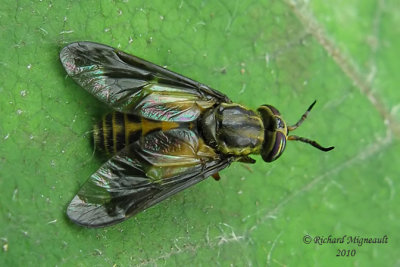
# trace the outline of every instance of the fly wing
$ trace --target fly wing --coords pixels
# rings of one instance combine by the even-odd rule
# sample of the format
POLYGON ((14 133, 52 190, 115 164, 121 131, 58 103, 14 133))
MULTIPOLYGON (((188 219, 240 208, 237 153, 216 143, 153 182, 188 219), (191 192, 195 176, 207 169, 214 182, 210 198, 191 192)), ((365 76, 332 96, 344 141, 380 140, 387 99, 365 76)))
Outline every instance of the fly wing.
POLYGON ((142 139, 125 148, 115 155, 98 169, 83 186, 71 202, 67 210, 68 217, 75 223, 89 227, 100 227, 114 224, 122 221, 184 189, 199 182, 226 167, 235 159, 231 157, 226 157, 215 154, 214 150, 206 145, 195 133, 187 129, 175 129, 165 132, 160 131, 149 134, 142 139))
POLYGON ((89 42, 72 43, 63 48, 60 53, 60 59, 67 73, 81 86, 101 101, 107 104, 117 111, 126 112, 132 112, 132 107, 141 99, 150 92, 156 91, 160 92, 159 95, 166 91, 179 100, 183 95, 186 101, 188 98, 197 101, 205 101, 210 103, 231 102, 229 98, 223 94, 205 85, 173 72, 132 55, 127 54, 114 48, 105 45, 89 42))

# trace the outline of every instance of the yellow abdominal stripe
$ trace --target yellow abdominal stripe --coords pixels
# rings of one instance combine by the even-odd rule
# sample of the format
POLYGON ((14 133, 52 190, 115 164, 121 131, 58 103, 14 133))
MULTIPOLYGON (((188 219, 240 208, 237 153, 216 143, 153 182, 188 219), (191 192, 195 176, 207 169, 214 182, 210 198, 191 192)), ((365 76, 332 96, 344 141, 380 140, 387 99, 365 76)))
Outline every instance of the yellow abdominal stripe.
POLYGON ((113 150, 115 154, 117 151, 117 134, 121 133, 123 131, 123 127, 120 125, 116 123, 116 114, 115 111, 112 115, 112 124, 113 142, 113 150))
POLYGON ((102 123, 103 132, 104 148, 106 153, 109 154, 108 145, 108 134, 109 130, 107 126, 106 120, 106 116, 107 115, 103 116, 102 123))
POLYGON ((177 128, 179 127, 179 123, 174 122, 156 121, 152 121, 142 118, 141 124, 142 134, 143 136, 152 131, 156 129, 159 129, 163 131, 166 131, 177 128))
POLYGON ((129 138, 130 134, 135 132, 141 129, 141 123, 133 122, 129 121, 127 118, 127 114, 124 114, 125 133, 125 144, 128 144, 129 142, 129 138))

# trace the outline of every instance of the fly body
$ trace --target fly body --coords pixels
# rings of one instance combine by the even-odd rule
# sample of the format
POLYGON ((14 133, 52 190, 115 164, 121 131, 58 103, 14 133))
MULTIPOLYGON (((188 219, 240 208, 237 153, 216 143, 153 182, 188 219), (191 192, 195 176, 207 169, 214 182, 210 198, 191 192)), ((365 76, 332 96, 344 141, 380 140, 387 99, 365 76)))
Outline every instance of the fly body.
POLYGON ((81 86, 98 99, 110 107, 112 111, 104 116, 94 127, 94 138, 96 146, 110 157, 89 179, 82 187, 68 206, 67 214, 71 220, 78 224, 89 227, 100 227, 114 224, 122 221, 182 190, 212 176, 217 180, 219 171, 227 167, 234 161, 249 163, 256 163, 251 154, 260 154, 264 161, 271 162, 280 157, 285 149, 287 140, 295 140, 307 143, 323 151, 330 151, 333 147, 324 148, 313 140, 288 134, 304 121, 315 103, 311 105, 296 124, 288 127, 277 109, 270 105, 262 105, 255 111, 233 102, 225 95, 218 91, 200 83, 139 58, 105 45, 89 42, 78 42, 67 45, 60 53, 60 59, 67 73, 81 86))

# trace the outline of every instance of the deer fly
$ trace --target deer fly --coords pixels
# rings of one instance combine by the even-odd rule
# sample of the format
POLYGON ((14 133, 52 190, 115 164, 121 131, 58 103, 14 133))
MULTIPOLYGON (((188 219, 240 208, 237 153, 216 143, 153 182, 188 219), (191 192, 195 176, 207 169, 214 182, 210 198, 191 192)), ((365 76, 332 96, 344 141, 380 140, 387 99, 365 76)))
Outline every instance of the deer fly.
POLYGON ((220 171, 234 162, 255 163, 250 154, 260 154, 264 162, 272 162, 281 156, 285 148, 287 140, 295 140, 307 143, 323 151, 330 151, 333 147, 326 148, 311 140, 289 134, 304 121, 315 103, 311 105, 298 122, 292 126, 288 126, 277 109, 270 105, 262 105, 255 111, 233 102, 224 94, 205 85, 137 57, 105 45, 89 42, 76 42, 68 45, 61 50, 60 55, 61 62, 69 76, 78 84, 113 110, 105 115, 94 127, 94 138, 96 147, 102 150, 109 158, 87 181, 72 200, 67 209, 67 215, 75 223, 88 227, 102 227, 118 223, 211 176, 218 180, 220 171))

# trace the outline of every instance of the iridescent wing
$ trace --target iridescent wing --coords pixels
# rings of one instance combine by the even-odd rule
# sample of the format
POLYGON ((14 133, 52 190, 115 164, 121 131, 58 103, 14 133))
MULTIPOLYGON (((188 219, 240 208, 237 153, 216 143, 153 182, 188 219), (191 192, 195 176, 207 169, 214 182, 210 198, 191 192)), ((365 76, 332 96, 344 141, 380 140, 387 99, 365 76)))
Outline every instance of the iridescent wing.
POLYGON ((67 73, 81 86, 97 98, 118 111, 128 113, 137 113, 141 116, 165 120, 181 120, 187 118, 196 118, 198 106, 205 108, 221 102, 231 103, 231 101, 227 96, 209 87, 149 62, 105 45, 89 42, 76 42, 68 45, 61 50, 60 59, 67 73), (182 106, 186 108, 187 113, 182 112, 182 106), (181 108, 173 109, 177 106, 181 108))
POLYGON ((205 145, 202 139, 198 137, 196 133, 187 129, 174 129, 165 132, 161 131, 151 133, 122 150, 99 168, 83 186, 71 202, 67 211, 69 218, 76 223, 88 227, 99 227, 111 225, 122 221, 184 189, 201 181, 228 166, 235 158, 216 154, 212 148, 205 145))

